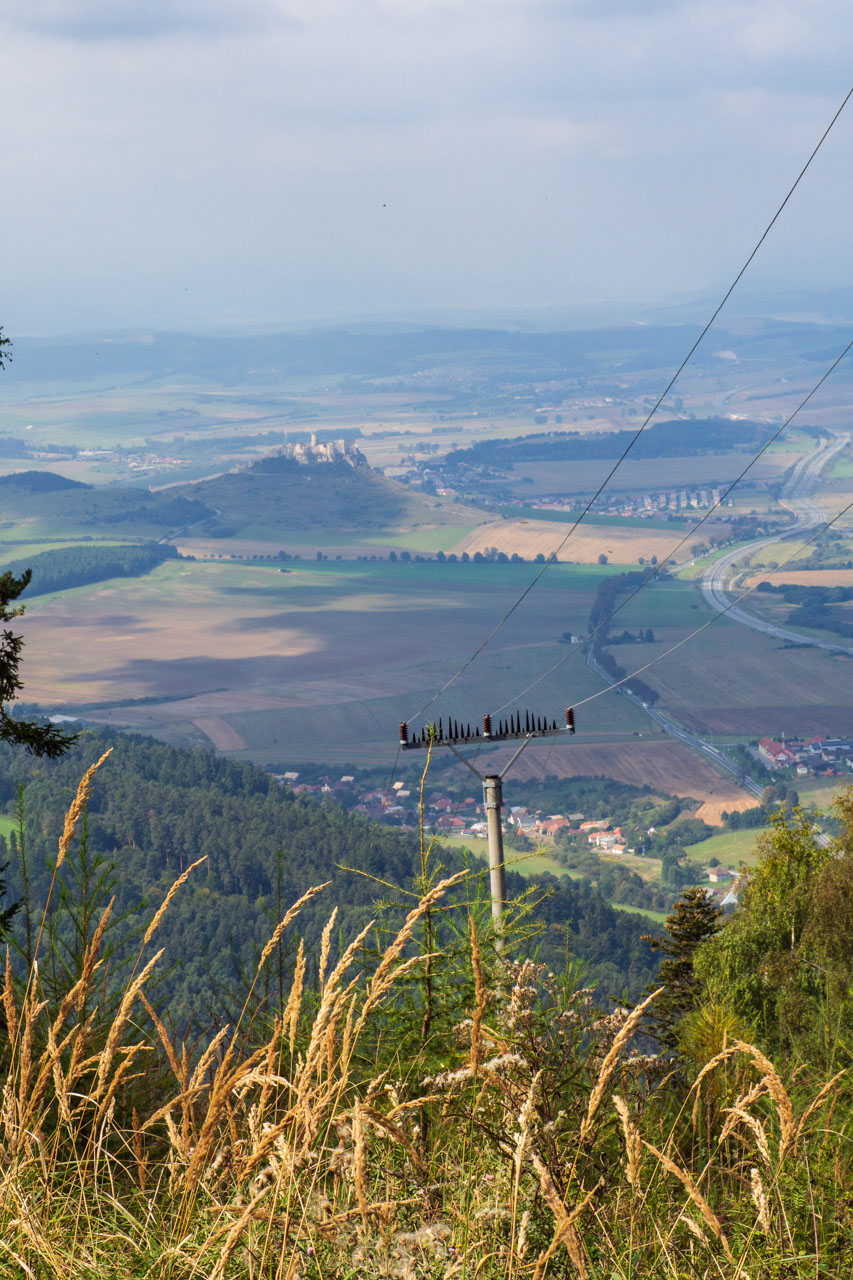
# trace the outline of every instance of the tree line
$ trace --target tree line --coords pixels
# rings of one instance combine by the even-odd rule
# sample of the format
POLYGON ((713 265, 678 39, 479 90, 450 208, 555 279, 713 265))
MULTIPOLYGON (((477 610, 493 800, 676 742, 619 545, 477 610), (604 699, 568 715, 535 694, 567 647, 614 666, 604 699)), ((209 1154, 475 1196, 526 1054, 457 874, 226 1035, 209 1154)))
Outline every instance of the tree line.
POLYGON ((170 544, 151 542, 143 544, 113 546, 77 545, 49 550, 23 560, 12 561, 2 566, 3 571, 7 571, 18 577, 27 570, 31 571, 31 580, 26 590, 30 597, 120 577, 141 576, 167 560, 182 558, 176 547, 170 544))

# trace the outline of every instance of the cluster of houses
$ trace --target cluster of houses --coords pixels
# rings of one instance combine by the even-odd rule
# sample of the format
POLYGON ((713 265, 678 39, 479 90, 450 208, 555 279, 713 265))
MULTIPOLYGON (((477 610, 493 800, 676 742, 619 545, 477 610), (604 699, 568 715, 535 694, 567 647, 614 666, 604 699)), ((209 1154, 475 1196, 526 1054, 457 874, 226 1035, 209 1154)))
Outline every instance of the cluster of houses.
MULTIPOLYGON (((400 780, 385 788, 361 790, 354 775, 322 778, 315 783, 301 782, 299 772, 285 772, 273 775, 280 784, 289 786, 295 792, 312 795, 319 799, 327 796, 340 802, 349 810, 406 830, 417 830, 419 793, 400 780)), ((620 825, 612 825, 605 819, 588 819, 580 812, 545 815, 520 804, 507 808, 505 830, 519 833, 538 843, 553 844, 560 838, 585 839, 591 849, 608 856, 630 855, 636 851, 627 844, 620 825)), ((480 800, 471 794, 460 801, 438 790, 424 796, 425 825, 429 831, 472 839, 486 839, 487 825, 480 800)), ((727 890, 719 905, 730 910, 737 901, 737 873, 723 866, 711 866, 705 871, 709 884, 727 890)), ((652 836, 656 830, 652 826, 647 833, 652 836)))
POLYGON ((778 741, 768 738, 762 739, 758 745, 758 755, 764 764, 773 769, 793 768, 798 776, 817 775, 833 775, 848 770, 853 772, 853 739, 815 737, 799 741, 778 741))

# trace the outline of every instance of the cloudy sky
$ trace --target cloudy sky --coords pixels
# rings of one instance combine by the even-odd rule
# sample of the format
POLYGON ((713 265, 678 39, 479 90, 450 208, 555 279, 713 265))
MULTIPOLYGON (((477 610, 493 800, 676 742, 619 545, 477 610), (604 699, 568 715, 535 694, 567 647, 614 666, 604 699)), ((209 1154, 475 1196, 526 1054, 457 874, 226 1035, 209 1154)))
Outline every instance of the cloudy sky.
MULTIPOLYGON (((0 89, 3 175, 0 320, 12 334, 144 326, 177 327, 313 322, 339 317, 372 319, 504 316, 604 300, 628 306, 716 290, 730 281, 850 86, 853 20, 848 0, 25 0, 0 0, 0 89)), ((848 284, 853 162, 853 103, 847 108, 751 277, 754 286, 848 284)))

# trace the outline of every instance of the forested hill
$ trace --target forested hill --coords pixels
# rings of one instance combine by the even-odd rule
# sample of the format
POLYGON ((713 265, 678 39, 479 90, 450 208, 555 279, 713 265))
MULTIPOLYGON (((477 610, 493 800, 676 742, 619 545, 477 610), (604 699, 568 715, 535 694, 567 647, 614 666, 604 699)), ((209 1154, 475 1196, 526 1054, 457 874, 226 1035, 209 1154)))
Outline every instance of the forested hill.
MULTIPOLYGON (((146 924, 178 875, 203 854, 207 858, 174 898, 157 933, 171 969, 159 993, 160 1002, 179 1022, 212 1017, 241 1004, 244 977, 253 975, 259 953, 282 914, 308 887, 330 879, 331 885, 300 916, 300 932, 313 950, 333 905, 339 908, 337 927, 345 940, 376 914, 376 900, 390 896, 381 885, 349 868, 358 869, 391 884, 411 887, 418 862, 417 839, 348 813, 335 803, 318 803, 287 791, 259 769, 200 750, 182 751, 151 740, 86 730, 63 760, 42 762, 0 743, 0 809, 12 814, 19 782, 25 784, 26 852, 32 917, 38 922, 65 813, 83 773, 110 745, 114 751, 95 778, 88 814, 88 859, 100 858, 115 869, 104 878, 104 865, 96 873, 102 901, 116 893, 115 915, 132 912, 119 931, 146 924)), ((572 953, 588 962, 589 977, 610 994, 635 993, 651 978, 655 964, 640 935, 648 930, 648 920, 614 910, 591 887, 546 877, 542 881, 553 891, 536 910, 543 929, 537 945, 552 968, 565 963, 567 940, 572 953)), ((80 854, 76 845, 60 872, 60 891, 79 903, 80 854)), ((13 901, 25 895, 20 850, 9 837, 8 897, 13 901)), ((440 857, 449 870, 462 866, 459 856, 447 850, 440 857)), ((520 895, 530 883, 510 874, 510 893, 520 895)), ((23 910, 12 928, 24 938, 23 910)))
MULTIPOLYGON (((467 448, 453 451, 446 456, 446 467, 453 468, 462 465, 483 465, 491 467, 509 467, 520 462, 609 460, 619 457, 634 442, 635 430, 582 433, 575 432, 541 433, 509 439, 480 441, 467 448)), ((767 423, 743 419, 710 418, 706 419, 675 419, 653 423, 645 429, 632 448, 634 458, 651 458, 719 453, 731 450, 752 450, 766 440, 773 430, 767 423)))

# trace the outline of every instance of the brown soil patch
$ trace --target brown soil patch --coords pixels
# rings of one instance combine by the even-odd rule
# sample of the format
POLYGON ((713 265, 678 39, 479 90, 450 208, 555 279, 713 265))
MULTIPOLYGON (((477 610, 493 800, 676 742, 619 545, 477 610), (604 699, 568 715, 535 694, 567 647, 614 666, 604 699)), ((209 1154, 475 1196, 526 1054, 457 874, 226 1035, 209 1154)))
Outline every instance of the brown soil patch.
MULTIPOLYGON (((617 564, 636 563, 640 557, 665 559, 677 540, 677 535, 663 530, 621 529, 617 527, 580 524, 572 534, 558 558, 563 562, 596 563, 600 554, 606 554, 609 561, 617 564)), ((540 521, 507 520, 482 525, 454 546, 455 554, 483 552, 490 546, 508 555, 519 554, 525 559, 533 559, 539 554, 550 556, 573 527, 568 521, 564 524, 540 521)))

